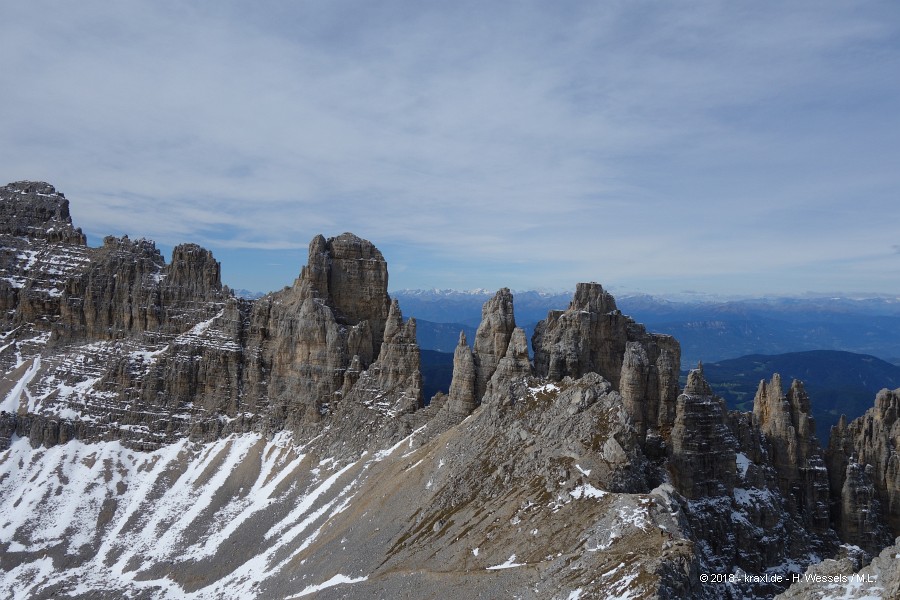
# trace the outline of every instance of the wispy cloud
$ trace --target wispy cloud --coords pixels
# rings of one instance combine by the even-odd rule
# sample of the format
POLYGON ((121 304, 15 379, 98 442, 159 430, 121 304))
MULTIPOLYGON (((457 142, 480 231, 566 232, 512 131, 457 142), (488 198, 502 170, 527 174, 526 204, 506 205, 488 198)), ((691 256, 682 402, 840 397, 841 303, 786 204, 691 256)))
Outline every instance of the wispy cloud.
POLYGON ((817 270, 822 261, 869 255, 874 239, 890 239, 900 228, 900 212, 895 208, 900 156, 897 7, 894 3, 700 3, 548 3, 271 2, 265 3, 85 2, 70 6, 40 1, 0 8, 0 68, 9 82, 0 98, 0 161, 7 179, 47 178, 71 198, 74 217, 90 234, 123 233, 152 237, 167 245, 190 239, 220 250, 302 250, 315 232, 333 236, 348 229, 375 241, 398 267, 395 286, 445 286, 469 276, 466 287, 570 287, 578 279, 595 279, 657 290, 661 281, 687 280, 698 289, 763 285, 777 278, 788 292, 792 274, 816 272, 821 290, 860 285, 859 266, 817 270))

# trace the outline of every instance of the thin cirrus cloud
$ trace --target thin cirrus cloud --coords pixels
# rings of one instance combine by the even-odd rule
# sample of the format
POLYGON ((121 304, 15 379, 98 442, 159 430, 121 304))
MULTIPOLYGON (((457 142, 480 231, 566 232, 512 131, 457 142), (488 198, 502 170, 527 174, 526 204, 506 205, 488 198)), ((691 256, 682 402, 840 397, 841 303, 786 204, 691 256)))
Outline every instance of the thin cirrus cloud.
POLYGON ((900 293, 896 246, 900 152, 897 12, 894 3, 790 3, 558 3, 266 2, 261 3, 87 2, 74 5, 39 1, 0 9, 0 66, 10 83, 0 97, 0 157, 8 180, 46 178, 69 196, 74 217, 95 243, 105 233, 152 237, 165 246, 191 240, 211 247, 222 260, 226 282, 236 287, 271 290, 291 281, 300 268, 276 256, 301 257, 311 236, 351 231, 375 241, 390 261, 393 287, 571 288, 580 279, 660 293, 688 288, 721 293, 831 291, 900 293), (285 265, 260 272, 252 264, 285 265))

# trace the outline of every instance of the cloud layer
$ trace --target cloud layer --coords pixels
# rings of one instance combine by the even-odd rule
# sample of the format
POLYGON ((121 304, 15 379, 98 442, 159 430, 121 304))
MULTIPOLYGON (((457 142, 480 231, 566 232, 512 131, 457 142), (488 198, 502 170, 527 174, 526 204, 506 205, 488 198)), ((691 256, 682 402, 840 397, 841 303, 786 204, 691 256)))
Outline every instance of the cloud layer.
POLYGON ((393 287, 570 287, 581 279, 654 292, 696 289, 713 292, 871 291, 900 294, 899 212, 900 106, 900 8, 894 3, 658 3, 642 2, 564 3, 266 2, 261 3, 103 2, 35 2, 0 7, 0 68, 6 76, 0 100, 0 163, 7 180, 43 178, 71 198, 73 216, 95 241, 106 232, 151 237, 166 245, 190 240, 207 245, 221 258, 227 284, 269 290, 291 282, 311 236, 352 231, 374 241, 389 258, 393 287))

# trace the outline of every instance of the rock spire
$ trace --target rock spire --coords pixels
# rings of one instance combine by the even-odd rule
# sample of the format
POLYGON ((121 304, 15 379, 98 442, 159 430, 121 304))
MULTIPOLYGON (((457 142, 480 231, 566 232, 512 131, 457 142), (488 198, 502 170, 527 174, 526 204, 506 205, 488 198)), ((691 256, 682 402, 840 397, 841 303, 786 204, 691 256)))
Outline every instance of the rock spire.
POLYGON ((476 373, 473 354, 468 345, 464 331, 460 333, 459 341, 454 353, 452 378, 449 390, 448 406, 451 413, 461 418, 468 416, 476 407, 475 392, 476 373))
POLYGON ((513 296, 508 288, 502 288, 489 300, 485 303, 482 309, 482 319, 476 333, 474 344, 474 360, 476 377, 475 382, 475 396, 476 402, 480 402, 488 383, 501 359, 506 355, 512 333, 516 326, 513 305, 513 296))

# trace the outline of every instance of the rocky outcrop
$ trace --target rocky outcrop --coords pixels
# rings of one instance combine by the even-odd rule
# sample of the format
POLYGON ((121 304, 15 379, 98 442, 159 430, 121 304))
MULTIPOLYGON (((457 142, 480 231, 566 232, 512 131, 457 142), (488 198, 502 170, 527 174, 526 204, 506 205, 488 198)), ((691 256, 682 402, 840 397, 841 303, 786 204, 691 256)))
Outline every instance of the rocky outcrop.
POLYGON ((370 242, 348 232, 328 240, 319 234, 310 242, 308 263, 296 285, 309 287, 315 297, 322 299, 331 308, 335 321, 343 325, 354 325, 366 321, 372 333, 371 352, 359 347, 360 358, 367 365, 377 356, 390 310, 390 299, 387 293, 388 273, 386 261, 380 251, 370 242))
POLYGON ((502 288, 489 300, 483 305, 481 322, 477 330, 474 342, 474 360, 476 376, 475 385, 475 396, 476 402, 480 402, 486 390, 488 384, 501 359, 506 355, 512 333, 516 326, 514 315, 513 296, 508 288, 502 288))
POLYGON ((515 326, 513 296, 508 288, 502 288, 483 305, 481 322, 477 330, 473 350, 469 352, 464 333, 461 333, 460 342, 455 352, 453 378, 451 383, 449 407, 454 414, 465 416, 481 403, 510 404, 522 380, 533 375, 524 330, 515 326), (472 401, 468 401, 471 393, 472 401))
POLYGON ((791 512, 799 514, 809 529, 822 535, 830 529, 829 508, 829 482, 823 454, 815 434, 815 422, 811 415, 810 400, 800 381, 794 380, 787 394, 783 392, 781 379, 778 374, 774 374, 770 383, 761 380, 754 402, 753 413, 753 423, 763 434, 771 447, 771 459, 778 477, 778 485, 783 495, 789 500, 791 512))
POLYGON ((625 347, 628 340, 628 319, 617 310, 614 299, 597 283, 579 283, 569 307, 566 311, 550 311, 546 320, 539 322, 532 339, 535 370, 538 375, 557 382, 566 376, 577 378, 588 372, 596 372, 618 386, 625 347))
POLYGON ((832 430, 827 457, 833 503, 833 517, 842 539, 874 552, 893 536, 900 535, 900 418, 900 390, 889 391, 885 389, 877 395, 874 406, 861 417, 848 424, 843 417, 832 430))
POLYGON ((724 400, 716 396, 703 376, 702 365, 690 372, 683 392, 677 399, 676 417, 671 434, 671 458, 669 464, 669 471, 674 487, 688 499, 728 496, 733 492, 735 480, 735 442, 726 422, 726 409, 724 400))
POLYGON ((387 264, 372 243, 347 233, 335 238, 315 237, 310 244, 309 260, 293 286, 254 302, 234 299, 221 283, 220 266, 210 252, 192 243, 176 246, 168 265, 150 240, 108 237, 100 248, 86 248, 82 233, 72 227, 66 199, 47 184, 24 182, 7 186, 0 191, 0 237, 6 246, 0 293, 10 306, 6 316, 17 337, 0 352, 0 361, 10 372, 9 386, 26 374, 41 400, 21 392, 3 403, 25 416, 30 411, 57 411, 93 421, 103 412, 111 428, 128 437, 152 440, 151 446, 196 432, 201 438, 234 423, 239 431, 260 423, 268 430, 314 424, 327 414, 334 399, 346 398, 364 377, 366 385, 390 397, 400 412, 414 411, 423 405, 414 319, 404 323, 396 302, 392 307, 387 291, 387 264), (62 353, 40 365, 22 357, 36 357, 46 344, 62 353), (51 393, 56 381, 68 386, 63 394, 51 393), (66 253, 72 258, 64 265, 58 258, 66 253), (55 275, 51 280, 41 279, 44 272, 55 275))
POLYGON ((192 243, 177 245, 173 250, 171 260, 165 270, 165 274, 161 282, 161 297, 164 305, 181 305, 206 302, 217 299, 222 289, 221 276, 221 265, 214 257, 212 252, 192 243))
MULTIPOLYGON (((423 408, 415 319, 404 322, 398 305, 387 296, 387 266, 380 252, 369 242, 347 233, 335 238, 315 237, 310 244, 309 260, 293 286, 255 301, 236 300, 220 282, 220 268, 211 253, 193 244, 177 245, 168 266, 151 241, 108 237, 101 248, 85 250, 85 260, 61 286, 60 301, 49 310, 50 346, 68 352, 70 357, 25 364, 10 374, 15 377, 29 376, 33 389, 52 391, 55 380, 67 386, 64 394, 40 392, 42 400, 34 403, 32 395, 19 393, 18 419, 32 419, 30 411, 63 412, 74 418, 76 437, 126 440, 134 448, 154 448, 184 436, 205 440, 230 431, 295 429, 315 426, 341 400, 362 403, 394 417, 423 408), (78 423, 95 422, 101 414, 106 425, 86 428, 78 423)), ((33 342, 26 332, 18 350, 42 352, 43 338, 37 340, 33 351, 21 344, 33 342)), ((52 424, 47 435, 34 435, 42 444, 56 443, 52 424)), ((13 408, 13 399, 3 404, 13 408)))
POLYGON ((5 275, 0 282, 0 303, 6 302, 5 318, 28 329, 52 330, 52 343, 64 344, 78 341, 119 339, 134 335, 172 337, 215 313, 209 304, 224 300, 218 264, 210 252, 190 243, 176 247, 168 267, 153 243, 147 240, 107 237, 101 248, 87 248, 84 234, 72 225, 68 201, 49 184, 34 182, 20 182, 0 188, 0 266, 5 275))
MULTIPOLYGON (((245 377, 254 397, 262 396, 275 422, 286 422, 293 426, 318 422, 336 395, 350 390, 361 373, 374 362, 385 339, 392 339, 399 333, 393 330, 386 338, 386 326, 391 305, 387 291, 387 267, 382 255, 371 243, 346 232, 337 238, 316 237, 310 242, 308 262, 292 287, 254 301, 249 311, 245 345, 245 377)), ((409 330, 400 333, 408 336, 409 330)))
POLYGON ((371 405, 392 415, 414 412, 424 406, 422 395, 422 382, 420 370, 420 353, 416 338, 416 320, 412 318, 404 322, 398 302, 394 300, 391 304, 378 359, 361 376, 352 389, 349 401, 357 400, 371 405))
POLYGON ((60 297, 67 281, 77 273, 88 260, 85 235, 71 221, 68 200, 50 185, 42 182, 21 181, 0 187, 0 305, 0 322, 13 327, 26 325, 47 331, 59 313, 60 297))
POLYGON ((612 382, 615 387, 622 390, 623 397, 642 437, 648 435, 666 435, 674 423, 680 361, 680 345, 670 336, 648 333, 646 329, 618 311, 612 296, 596 283, 579 283, 569 309, 562 311, 550 311, 547 318, 536 326, 533 341, 535 374, 556 381, 566 376, 579 377, 588 372, 595 372, 612 382))
MULTIPOLYGON (((809 463, 794 464, 778 456, 780 440, 765 433, 751 413, 726 412, 724 401, 717 397, 703 378, 702 364, 689 373, 684 392, 678 398, 676 421, 671 433, 667 469, 673 485, 686 498, 685 515, 693 535, 700 541, 702 568, 715 573, 739 568, 748 573, 778 573, 784 578, 791 570, 793 561, 801 562, 832 554, 837 549, 837 540, 827 527, 822 532, 815 529, 817 513, 809 513, 803 492, 809 480, 799 476, 809 463), (792 465, 795 478, 783 491, 784 470, 779 470, 781 459, 792 465)), ((752 592, 762 598, 785 589, 779 582, 761 582, 752 592)))
POLYGON ((219 307, 210 304, 224 301, 219 265, 210 252, 192 244, 177 246, 173 251, 173 261, 168 266, 153 242, 144 239, 132 240, 127 237, 117 238, 105 237, 103 247, 91 251, 88 264, 78 275, 69 278, 62 293, 59 319, 53 330, 53 340, 63 343, 84 340, 112 340, 134 335, 146 335, 163 339, 186 331, 196 323, 210 317, 219 307))
POLYGON ((86 245, 86 239, 81 230, 73 226, 69 210, 69 201, 51 185, 43 182, 19 181, 0 187, 0 234, 21 238, 26 238, 31 241, 41 240, 51 244, 58 244, 82 246, 86 245))
POLYGON ((513 331, 505 356, 499 362, 496 369, 488 383, 482 402, 496 406, 513 404, 522 383, 532 376, 532 368, 529 358, 527 340, 524 330, 517 327, 513 331))
POLYGON ((475 368, 473 354, 468 345, 464 331, 460 333, 459 341, 454 353, 452 381, 450 385, 447 403, 448 410, 457 417, 463 418, 469 415, 476 408, 475 385, 475 368))

